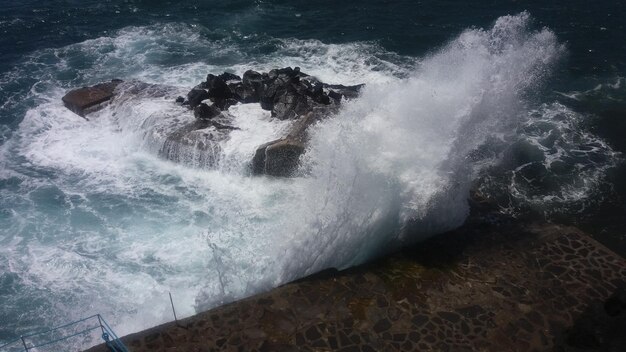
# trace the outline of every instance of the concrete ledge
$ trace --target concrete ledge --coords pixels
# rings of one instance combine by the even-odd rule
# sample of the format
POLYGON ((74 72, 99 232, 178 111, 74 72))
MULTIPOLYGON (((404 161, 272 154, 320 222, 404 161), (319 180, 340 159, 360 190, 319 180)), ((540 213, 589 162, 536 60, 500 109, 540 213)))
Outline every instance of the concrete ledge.
MULTIPOLYGON (((507 226, 467 226, 376 262, 342 272, 319 274, 275 289, 271 291, 208 311, 180 321, 182 327, 170 323, 124 337, 123 341, 133 351, 399 351, 516 351, 547 350, 578 351, 581 346, 595 346, 596 350, 626 351, 626 302, 623 296, 626 285, 626 261, 575 228, 550 225, 530 225, 516 224, 507 226)), ((104 346, 95 346, 90 352, 105 351, 104 346)))

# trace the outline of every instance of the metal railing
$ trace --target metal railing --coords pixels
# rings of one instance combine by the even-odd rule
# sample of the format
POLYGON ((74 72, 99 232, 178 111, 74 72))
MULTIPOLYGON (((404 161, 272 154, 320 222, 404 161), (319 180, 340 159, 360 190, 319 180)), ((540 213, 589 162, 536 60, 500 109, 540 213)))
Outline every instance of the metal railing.
MULTIPOLYGON (((99 313, 92 316, 82 319, 60 326, 46 330, 30 334, 23 335, 19 338, 0 346, 0 351, 23 351, 27 352, 32 351, 39 351, 39 348, 45 347, 49 347, 55 344, 62 343, 73 338, 89 336, 94 331, 99 329, 101 333, 101 337, 109 350, 112 352, 129 352, 129 351, 106 321, 99 313)), ((68 349, 58 348, 54 348, 53 351, 65 351, 68 349)))

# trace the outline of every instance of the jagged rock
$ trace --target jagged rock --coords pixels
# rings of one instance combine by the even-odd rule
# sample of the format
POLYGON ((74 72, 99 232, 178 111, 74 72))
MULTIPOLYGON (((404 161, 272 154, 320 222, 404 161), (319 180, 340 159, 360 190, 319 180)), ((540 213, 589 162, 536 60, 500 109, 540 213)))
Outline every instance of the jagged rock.
POLYGON ((214 104, 210 105, 210 106, 205 103, 200 104, 194 108, 194 114, 195 118, 208 120, 220 115, 221 112, 219 108, 214 104))
POLYGON ((340 101, 342 99, 343 95, 339 93, 334 91, 335 90, 329 90, 328 95, 328 96, 336 101, 340 101))
POLYGON ((221 77, 210 74, 207 77, 205 84, 205 88, 206 88, 210 98, 216 100, 224 100, 230 98, 232 94, 225 81, 221 77))
POLYGON ((250 103, 259 102, 260 97, 263 91, 263 75, 253 70, 249 70, 244 73, 242 81, 243 85, 242 84, 243 89, 241 97, 243 103, 250 103))
POLYGON ((280 120, 293 119, 311 110, 311 105, 305 95, 300 93, 290 86, 285 92, 279 95, 272 109, 272 115, 280 120))
POLYGON ((232 98, 238 100, 236 101, 240 101, 244 102, 244 95, 245 95, 243 83, 241 81, 237 81, 233 82, 231 81, 227 83, 229 89, 232 95, 232 98))
POLYGON ((199 105, 202 101, 210 98, 209 94, 205 89, 199 88, 193 88, 187 95, 187 101, 186 101, 190 108, 194 108, 199 105))
POLYGON ((264 88, 262 92, 259 100, 262 108, 269 111, 273 110, 274 104, 276 99, 287 90, 291 83, 292 78, 287 75, 283 74, 278 74, 276 70, 272 70, 272 74, 268 74, 268 79, 264 83, 264 88))
POLYGON ((341 97, 345 97, 347 99, 352 99, 357 98, 361 89, 366 85, 362 84, 351 86, 337 85, 323 84, 324 88, 328 89, 329 91, 328 95, 336 100, 341 100, 341 97))
POLYGON ((231 106, 238 104, 238 100, 234 98, 221 99, 215 98, 211 98, 215 106, 219 108, 220 110, 225 111, 231 106))
POLYGON ((320 82, 301 73, 298 67, 294 69, 287 67, 287 68, 271 70, 264 81, 263 90, 259 98, 261 105, 263 109, 272 111, 272 115, 282 120, 286 119, 295 118, 311 110, 311 103, 307 97, 315 103, 323 105, 330 105, 330 98, 323 92, 323 86, 320 82), (306 78, 301 80, 301 75, 306 78))
POLYGON ((217 76, 226 82, 231 81, 239 81, 243 80, 239 76, 228 72, 225 72, 217 76))
POLYGON ((276 70, 279 75, 283 74, 288 76, 292 78, 300 77, 301 74, 300 69, 299 67, 292 68, 290 67, 286 67, 284 68, 278 69, 276 70))
POLYGON ((237 104, 245 93, 243 90, 243 85, 239 76, 226 72, 217 76, 212 74, 208 74, 205 82, 203 82, 188 93, 188 99, 186 103, 190 105, 191 108, 195 108, 200 102, 207 99, 211 99, 217 107, 222 110, 226 110, 231 106, 237 104))
POLYGON ((218 75, 209 74, 205 82, 190 92, 188 102, 191 107, 200 103, 199 99, 209 97, 220 110, 226 110, 231 106, 239 102, 244 103, 260 103, 263 109, 272 111, 272 116, 282 120, 296 118, 312 110, 318 106, 325 106, 336 105, 344 98, 349 99, 357 96, 362 85, 350 86, 325 84, 313 77, 301 72, 299 67, 287 67, 271 70, 267 73, 261 73, 251 70, 245 71, 243 78, 228 72, 218 75), (208 94, 203 94, 202 89, 206 90, 208 94))
MULTIPOLYGON (((240 77, 232 73, 225 72, 218 75, 208 74, 206 80, 188 92, 186 98, 180 96, 175 99, 177 103, 188 106, 194 112, 195 122, 183 125, 177 120, 157 131, 160 139, 165 136, 166 142, 162 154, 171 160, 203 159, 197 153, 214 153, 228 136, 230 130, 239 129, 233 125, 229 114, 221 114, 231 106, 240 103, 259 103, 263 109, 271 111, 272 116, 281 120, 295 120, 289 133, 284 137, 263 145, 258 148, 252 161, 252 173, 279 176, 291 176, 297 168, 300 156, 304 153, 307 140, 306 129, 313 123, 321 118, 336 112, 342 100, 357 97, 363 85, 350 86, 325 84, 317 79, 302 72, 299 67, 285 67, 264 73, 248 70, 240 77), (212 103, 202 103, 210 99, 212 103), (181 157, 176 155, 186 155, 189 157, 181 157)), ((115 101, 130 102, 138 96, 165 97, 172 99, 178 91, 175 87, 148 84, 140 82, 131 82, 116 88, 120 80, 91 87, 78 89, 67 94, 62 101, 72 110, 83 116, 89 107, 112 99, 115 93, 115 101)))
POLYGON ((110 82, 98 84, 90 87, 85 87, 73 90, 67 93, 62 99, 65 106, 70 110, 82 117, 84 117, 89 113, 99 109, 107 102, 113 98, 115 88, 123 81, 115 79, 110 82))
POLYGON ((331 103, 328 95, 324 91, 324 84, 314 77, 306 75, 299 80, 306 88, 306 94, 313 99, 316 103, 325 105, 329 105, 331 103))
POLYGON ((278 71, 277 69, 273 69, 268 72, 268 78, 272 80, 276 79, 278 76, 278 71))
POLYGON ((227 109, 231 106, 236 105, 239 103, 237 99, 233 98, 229 98, 231 99, 227 99, 226 102, 225 109, 227 109))

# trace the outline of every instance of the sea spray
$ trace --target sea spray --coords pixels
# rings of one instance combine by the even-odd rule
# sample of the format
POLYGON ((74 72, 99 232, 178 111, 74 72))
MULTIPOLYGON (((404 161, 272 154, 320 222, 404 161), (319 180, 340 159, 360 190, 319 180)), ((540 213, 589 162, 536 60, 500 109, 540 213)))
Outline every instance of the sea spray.
POLYGON ((303 203, 291 211, 297 222, 289 230, 303 245, 291 248, 284 265, 289 279, 329 267, 345 268, 406 242, 413 242, 458 226, 463 222, 468 212, 467 200, 470 183, 480 169, 469 162, 468 154, 494 136, 512 133, 522 120, 527 89, 538 87, 564 50, 550 30, 529 31, 529 14, 501 17, 490 30, 471 29, 467 31, 435 53, 423 59, 408 79, 390 84, 370 84, 357 101, 348 104, 337 117, 320 124, 315 131, 303 167, 310 171, 304 184, 303 203))
MULTIPOLYGON (((504 161, 501 151, 479 161, 473 156, 476 149, 510 145, 530 119, 546 110, 527 95, 539 89, 563 50, 550 30, 530 31, 528 14, 501 17, 490 30, 470 29, 421 60, 389 53, 372 43, 326 44, 316 40, 264 38, 258 43, 234 35, 216 40, 198 34, 196 28, 175 23, 122 29, 108 36, 60 48, 36 51, 0 81, 39 82, 28 93, 9 97, 0 114, 10 112, 25 118, 0 148, 1 210, 0 265, 6 295, 0 314, 7 319, 9 336, 101 312, 121 335, 171 320, 168 291, 172 292, 177 311, 182 316, 270 288, 327 267, 344 268, 406 243, 416 241, 459 225, 466 216, 469 183, 486 168, 504 161), (291 179, 248 177, 245 169, 257 145, 274 137, 287 126, 252 106, 230 107, 239 127, 220 147, 219 163, 210 167, 192 154, 183 165, 169 162, 158 155, 169 123, 191 121, 192 113, 163 98, 143 98, 131 104, 113 104, 86 122, 63 107, 59 100, 67 89, 117 77, 170 85, 184 93, 208 74, 231 70, 240 74, 247 69, 266 70, 287 65, 297 66, 329 83, 368 84, 361 98, 345 105, 339 115, 314 127, 299 177, 291 179)), ((576 149, 580 143, 574 142, 564 148, 576 149)))

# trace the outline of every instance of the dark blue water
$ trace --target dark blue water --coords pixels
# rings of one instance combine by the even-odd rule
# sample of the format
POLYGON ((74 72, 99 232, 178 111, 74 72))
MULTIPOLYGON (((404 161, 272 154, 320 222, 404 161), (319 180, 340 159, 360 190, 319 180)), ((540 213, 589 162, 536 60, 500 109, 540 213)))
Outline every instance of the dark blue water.
POLYGON ((456 227, 467 217, 467 198, 471 187, 492 200, 502 214, 522 219, 539 219, 579 226, 619 253, 626 254, 626 167, 624 163, 626 120, 626 37, 626 3, 613 1, 453 1, 204 1, 199 3, 164 1, 2 1, 0 9, 0 344, 36 329, 100 312, 126 333, 169 320, 167 291, 173 292, 184 315, 263 290, 329 266, 344 267, 368 260, 380 247, 395 247, 456 227), (163 117, 188 118, 170 101, 155 99, 110 107, 89 124, 64 109, 59 98, 69 89, 115 78, 134 79, 174 86, 183 94, 211 72, 259 70, 294 65, 331 83, 368 84, 364 97, 316 131, 305 162, 312 175, 294 180, 250 179, 242 170, 256 146, 272 138, 283 125, 249 106, 234 108, 243 129, 224 146, 225 164, 211 170, 161 161, 154 152, 159 140, 153 133, 163 117), (416 224, 415 234, 400 231, 406 220, 416 224))

